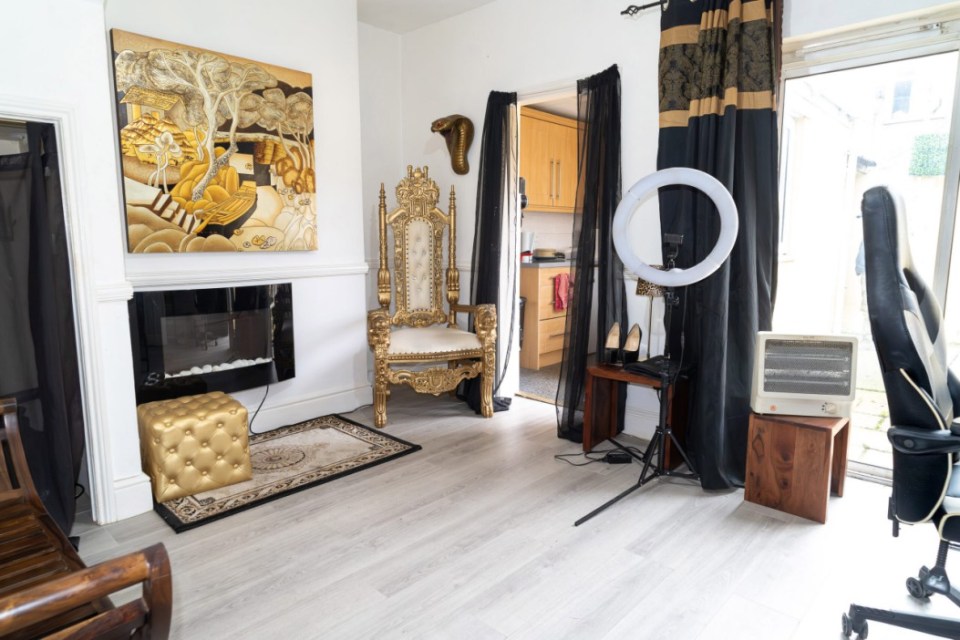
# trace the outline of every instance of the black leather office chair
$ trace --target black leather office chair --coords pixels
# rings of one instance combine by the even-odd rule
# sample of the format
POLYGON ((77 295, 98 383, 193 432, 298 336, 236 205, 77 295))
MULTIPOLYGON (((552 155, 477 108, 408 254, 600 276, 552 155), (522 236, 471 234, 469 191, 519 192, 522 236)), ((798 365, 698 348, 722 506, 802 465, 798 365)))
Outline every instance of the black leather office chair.
MULTIPOLYGON (((944 567, 950 547, 960 541, 960 464, 956 463, 960 445, 960 423, 953 424, 954 416, 960 413, 960 384, 948 368, 940 304, 916 271, 910 255, 903 202, 885 186, 868 190, 861 201, 869 319, 887 396, 891 426, 887 434, 893 446, 893 491, 888 507, 895 537, 901 524, 932 523, 938 530, 941 540, 934 568, 921 567, 917 577, 907 578, 908 594, 922 601, 941 593, 960 607, 960 592, 951 586, 944 567)), ((960 620, 875 609, 853 604, 843 618, 843 634, 866 638, 868 619, 942 637, 960 638, 960 620)))

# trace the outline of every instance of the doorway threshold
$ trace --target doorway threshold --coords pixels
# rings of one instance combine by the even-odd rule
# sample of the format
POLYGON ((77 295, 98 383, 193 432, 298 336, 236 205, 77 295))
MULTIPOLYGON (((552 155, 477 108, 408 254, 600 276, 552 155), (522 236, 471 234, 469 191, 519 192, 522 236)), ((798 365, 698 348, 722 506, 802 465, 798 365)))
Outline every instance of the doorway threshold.
POLYGON ((561 363, 554 364, 543 367, 537 370, 521 368, 520 373, 518 395, 550 404, 555 404, 560 375, 561 363))
POLYGON ((886 486, 892 486, 892 469, 875 465, 868 464, 852 460, 848 460, 847 469, 847 476, 858 479, 867 481, 886 486))

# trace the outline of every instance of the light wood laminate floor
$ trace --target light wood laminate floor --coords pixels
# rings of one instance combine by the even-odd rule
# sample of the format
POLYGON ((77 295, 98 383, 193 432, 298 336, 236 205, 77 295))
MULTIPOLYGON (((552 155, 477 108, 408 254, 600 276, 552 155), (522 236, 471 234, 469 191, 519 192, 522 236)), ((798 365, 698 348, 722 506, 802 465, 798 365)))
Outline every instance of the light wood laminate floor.
MULTIPOLYGON (((942 596, 921 607, 906 595, 904 579, 935 559, 937 539, 932 525, 907 528, 894 540, 886 516, 887 487, 848 479, 845 498, 831 498, 826 526, 742 502, 742 489, 713 494, 681 482, 662 482, 643 488, 579 528, 572 522, 637 481, 638 465, 573 467, 553 459, 553 454, 579 451, 579 445, 557 439, 553 406, 517 397, 511 410, 484 421, 451 397, 420 396, 402 388, 395 390, 388 405, 388 433, 424 446, 420 452, 177 535, 152 512, 107 526, 79 525, 80 553, 92 563, 162 540, 171 555, 174 582, 174 638, 475 639, 807 639, 840 637, 840 615, 851 603, 958 614, 942 596)), ((926 637, 871 623, 870 639, 926 637)), ((346 415, 365 424, 373 424, 370 407, 346 415)))

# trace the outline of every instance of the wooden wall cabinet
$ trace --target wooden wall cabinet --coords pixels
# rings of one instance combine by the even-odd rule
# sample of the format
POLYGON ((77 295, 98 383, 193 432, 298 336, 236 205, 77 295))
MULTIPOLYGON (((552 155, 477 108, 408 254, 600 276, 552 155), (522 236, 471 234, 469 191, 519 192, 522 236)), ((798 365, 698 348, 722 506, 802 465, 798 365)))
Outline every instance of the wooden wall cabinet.
POLYGON ((576 120, 524 107, 521 111, 520 138, 520 175, 526 179, 527 209, 535 211, 573 213, 576 205, 579 129, 576 120))
POLYGON ((558 275, 569 273, 570 266, 556 267, 521 267, 520 295, 526 298, 524 317, 524 340, 520 355, 520 367, 535 370, 560 362, 562 358, 566 317, 566 310, 556 310, 554 305, 555 297, 555 279, 558 275))

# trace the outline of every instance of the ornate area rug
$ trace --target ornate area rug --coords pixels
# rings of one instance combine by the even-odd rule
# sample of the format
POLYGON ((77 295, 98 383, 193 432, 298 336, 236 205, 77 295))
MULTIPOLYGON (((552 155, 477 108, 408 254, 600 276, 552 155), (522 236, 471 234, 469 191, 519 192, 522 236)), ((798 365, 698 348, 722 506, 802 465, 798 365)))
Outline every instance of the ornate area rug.
POLYGON ((250 448, 253 476, 251 480, 186 497, 155 504, 155 510, 177 533, 261 504, 265 502, 345 476, 420 450, 421 446, 412 444, 336 415, 330 415, 250 436, 250 448))

